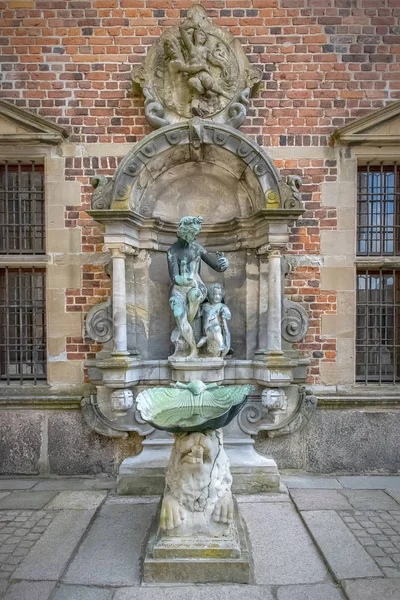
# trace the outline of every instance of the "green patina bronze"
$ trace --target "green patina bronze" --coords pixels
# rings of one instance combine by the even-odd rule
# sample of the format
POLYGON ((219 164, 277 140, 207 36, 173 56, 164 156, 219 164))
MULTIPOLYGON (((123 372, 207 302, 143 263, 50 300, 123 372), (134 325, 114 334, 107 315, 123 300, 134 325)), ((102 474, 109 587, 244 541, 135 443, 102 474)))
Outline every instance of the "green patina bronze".
POLYGON ((172 433, 203 431, 209 429, 217 429, 226 425, 234 418, 244 404, 254 388, 250 385, 238 386, 219 386, 215 383, 205 384, 197 379, 187 384, 177 383, 167 388, 157 387, 148 389, 140 393, 136 400, 138 409, 143 419, 158 429, 165 430, 172 433))

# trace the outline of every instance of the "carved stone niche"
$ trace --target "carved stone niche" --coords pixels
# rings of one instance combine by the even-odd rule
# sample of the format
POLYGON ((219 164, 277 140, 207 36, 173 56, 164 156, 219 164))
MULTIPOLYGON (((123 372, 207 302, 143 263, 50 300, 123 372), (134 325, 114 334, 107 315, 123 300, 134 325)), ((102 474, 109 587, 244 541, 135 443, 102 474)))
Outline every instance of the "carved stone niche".
MULTIPOLYGON (((254 463, 276 487, 279 476, 274 461, 255 455, 251 436, 262 430, 290 432, 290 422, 304 423, 302 406, 307 405, 298 387, 305 379, 307 360, 300 358, 293 345, 303 337, 307 328, 305 309, 283 297, 283 282, 287 271, 283 256, 289 237, 289 228, 302 213, 299 178, 282 179, 272 162, 259 146, 232 127, 196 118, 159 129, 137 144, 122 161, 111 180, 96 176, 90 216, 104 225, 105 248, 110 249, 114 266, 112 296, 109 302, 93 308, 88 315, 87 334, 104 345, 95 360, 87 361, 89 378, 97 390, 83 402, 84 416, 92 428, 105 435, 124 436, 134 430, 147 437, 140 464, 167 462, 171 439, 149 429, 137 414, 135 398, 146 387, 170 384, 174 379, 171 366, 166 358, 172 354, 170 335, 175 325, 168 301, 170 284, 166 253, 175 240, 178 220, 187 214, 203 216, 203 228, 197 240, 211 252, 221 249, 229 260, 230 268, 223 273, 216 273, 204 265, 202 278, 206 285, 218 280, 225 289, 225 301, 232 313, 230 324, 231 350, 223 361, 223 385, 250 383, 258 387, 247 408, 231 424, 225 439, 235 481, 242 482, 236 489, 249 490, 244 474, 254 463), (116 352, 115 337, 121 342, 116 352)), ((133 457, 127 470, 129 482, 140 482, 133 457)), ((265 480, 252 489, 265 489, 265 480)), ((163 472, 160 466, 156 479, 162 480, 163 472)))
POLYGON ((249 98, 257 89, 261 79, 261 73, 250 64, 239 42, 229 31, 219 28, 208 19, 205 9, 198 4, 189 8, 187 16, 178 27, 169 28, 151 47, 143 64, 135 69, 133 76, 134 91, 143 93, 145 100, 145 114, 150 125, 154 128, 164 127, 196 116, 237 127, 241 125, 246 116, 249 98))

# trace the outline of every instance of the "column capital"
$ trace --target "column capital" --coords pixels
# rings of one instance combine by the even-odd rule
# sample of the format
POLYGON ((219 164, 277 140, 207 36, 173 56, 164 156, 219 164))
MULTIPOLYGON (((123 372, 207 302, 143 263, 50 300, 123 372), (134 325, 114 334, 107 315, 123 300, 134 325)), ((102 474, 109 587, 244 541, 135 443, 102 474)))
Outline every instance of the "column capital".
POLYGON ((135 256, 139 254, 139 249, 133 247, 126 244, 105 244, 102 249, 104 253, 111 250, 112 258, 126 258, 126 256, 135 256))
POLYGON ((268 243, 270 244, 265 244, 261 246, 257 249, 257 255, 264 256, 262 255, 275 256, 281 256, 282 252, 286 249, 286 244, 276 243, 268 243))

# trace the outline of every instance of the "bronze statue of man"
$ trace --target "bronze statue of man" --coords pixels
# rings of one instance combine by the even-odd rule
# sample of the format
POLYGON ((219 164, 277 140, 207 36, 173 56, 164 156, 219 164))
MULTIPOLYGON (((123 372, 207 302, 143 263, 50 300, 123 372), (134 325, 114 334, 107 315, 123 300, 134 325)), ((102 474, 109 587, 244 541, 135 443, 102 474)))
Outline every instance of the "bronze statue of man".
POLYGON ((192 326, 200 306, 207 296, 207 291, 200 275, 200 269, 202 260, 215 271, 222 272, 228 268, 229 262, 221 252, 208 253, 206 249, 194 241, 200 232, 203 218, 187 216, 180 220, 177 232, 178 240, 168 249, 168 268, 172 284, 170 294, 170 305, 176 320, 177 327, 172 334, 171 338, 175 345, 174 357, 187 357, 194 358, 198 357, 198 352, 196 335, 192 326))

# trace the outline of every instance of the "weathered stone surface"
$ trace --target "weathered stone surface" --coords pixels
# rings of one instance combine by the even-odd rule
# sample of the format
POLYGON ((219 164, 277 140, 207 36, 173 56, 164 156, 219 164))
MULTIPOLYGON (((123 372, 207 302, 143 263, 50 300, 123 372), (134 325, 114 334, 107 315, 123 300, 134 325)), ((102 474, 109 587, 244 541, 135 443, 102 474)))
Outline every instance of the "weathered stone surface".
MULTIPOLYGON (((243 600, 244 595, 249 600, 272 600, 273 596, 269 588, 265 586, 255 586, 249 585, 243 586, 235 585, 213 586, 186 586, 164 587, 162 590, 162 600, 243 600)), ((160 587, 128 587, 116 591, 113 600, 160 600, 160 587)))
POLYGON ((294 469, 305 470, 306 466, 304 459, 304 429, 289 435, 279 436, 275 438, 268 438, 265 432, 260 432, 256 438, 256 450, 262 454, 273 457, 277 464, 279 469, 294 469))
POLYGON ((398 600, 400 597, 400 579, 377 579, 373 580, 367 579, 355 581, 344 581, 344 588, 349 600, 398 600))
POLYGON ((57 514, 57 515, 46 531, 22 562, 15 572, 14 579, 50 580, 58 580, 65 568, 69 559, 87 528, 95 511, 66 511, 57 514))
POLYGON ((303 475, 285 475, 281 477, 283 482, 289 489, 342 489, 342 486, 336 478, 327 478, 315 476, 303 475))
POLYGON ((11 584, 3 600, 48 600, 56 584, 56 581, 23 581, 17 582, 11 584))
POLYGON ((356 510, 374 510, 393 511, 400 510, 400 506, 396 501, 383 491, 379 490, 343 490, 342 493, 356 510))
POLYGON ((266 505, 245 503, 240 505, 240 511, 248 527, 252 555, 254 563, 254 573, 256 583, 274 585, 310 583, 323 582, 327 575, 327 571, 315 548, 309 535, 295 510, 290 504, 273 503, 266 505))
POLYGON ((99 505, 103 502, 107 494, 106 492, 96 491, 62 491, 48 504, 47 509, 53 509, 84 510, 97 509, 99 505))
POLYGON ((110 474, 113 470, 113 441, 90 431, 79 411, 69 411, 67 412, 54 412, 49 416, 48 433, 48 450, 50 469, 51 473, 63 475, 94 474, 102 472, 110 474))
POLYGON ((337 478, 343 488, 356 489, 393 489, 400 490, 400 476, 392 475, 394 476, 381 476, 375 475, 369 476, 355 475, 353 476, 341 476, 337 478))
POLYGON ((23 510, 36 509, 42 509, 48 502, 54 498, 56 492, 41 492, 27 491, 25 492, 14 492, 9 494, 0 501, 0 510, 8 509, 12 510, 25 509, 23 510))
POLYGON ((317 510, 352 510, 352 506, 340 492, 335 490, 323 490, 315 489, 309 490, 301 489, 291 490, 290 494, 298 509, 302 511, 317 510))
POLYGON ((38 412, 21 410, 14 412, 8 410, 0 411, 0 472, 3 474, 18 474, 35 475, 39 473, 39 465, 42 437, 43 415, 38 412))
POLYGON ((323 410, 317 410, 306 438, 306 450, 307 470, 313 472, 329 473, 334 472, 358 472, 380 470, 397 472, 400 461, 400 445, 398 441, 398 433, 400 426, 400 412, 382 412, 323 410))
POLYGON ((79 586, 61 585, 57 590, 54 596, 53 595, 53 600, 110 600, 112 595, 112 591, 102 588, 95 587, 79 586))
POLYGON ((141 549, 146 534, 156 510, 156 505, 152 504, 139 505, 135 506, 116 504, 102 507, 93 525, 64 577, 64 583, 87 585, 104 585, 121 586, 138 585, 140 581, 140 569, 141 549))
POLYGON ((337 579, 372 577, 382 577, 382 573, 375 563, 356 539, 340 518, 334 511, 322 510, 318 511, 305 511, 302 515, 316 542, 337 579))
POLYGON ((340 590, 333 584, 329 582, 329 584, 300 585, 280 587, 277 591, 277 600, 343 600, 343 596, 340 590))
POLYGON ((38 480, 22 479, 0 479, 0 491, 7 490, 17 490, 30 489, 38 483, 38 480))

